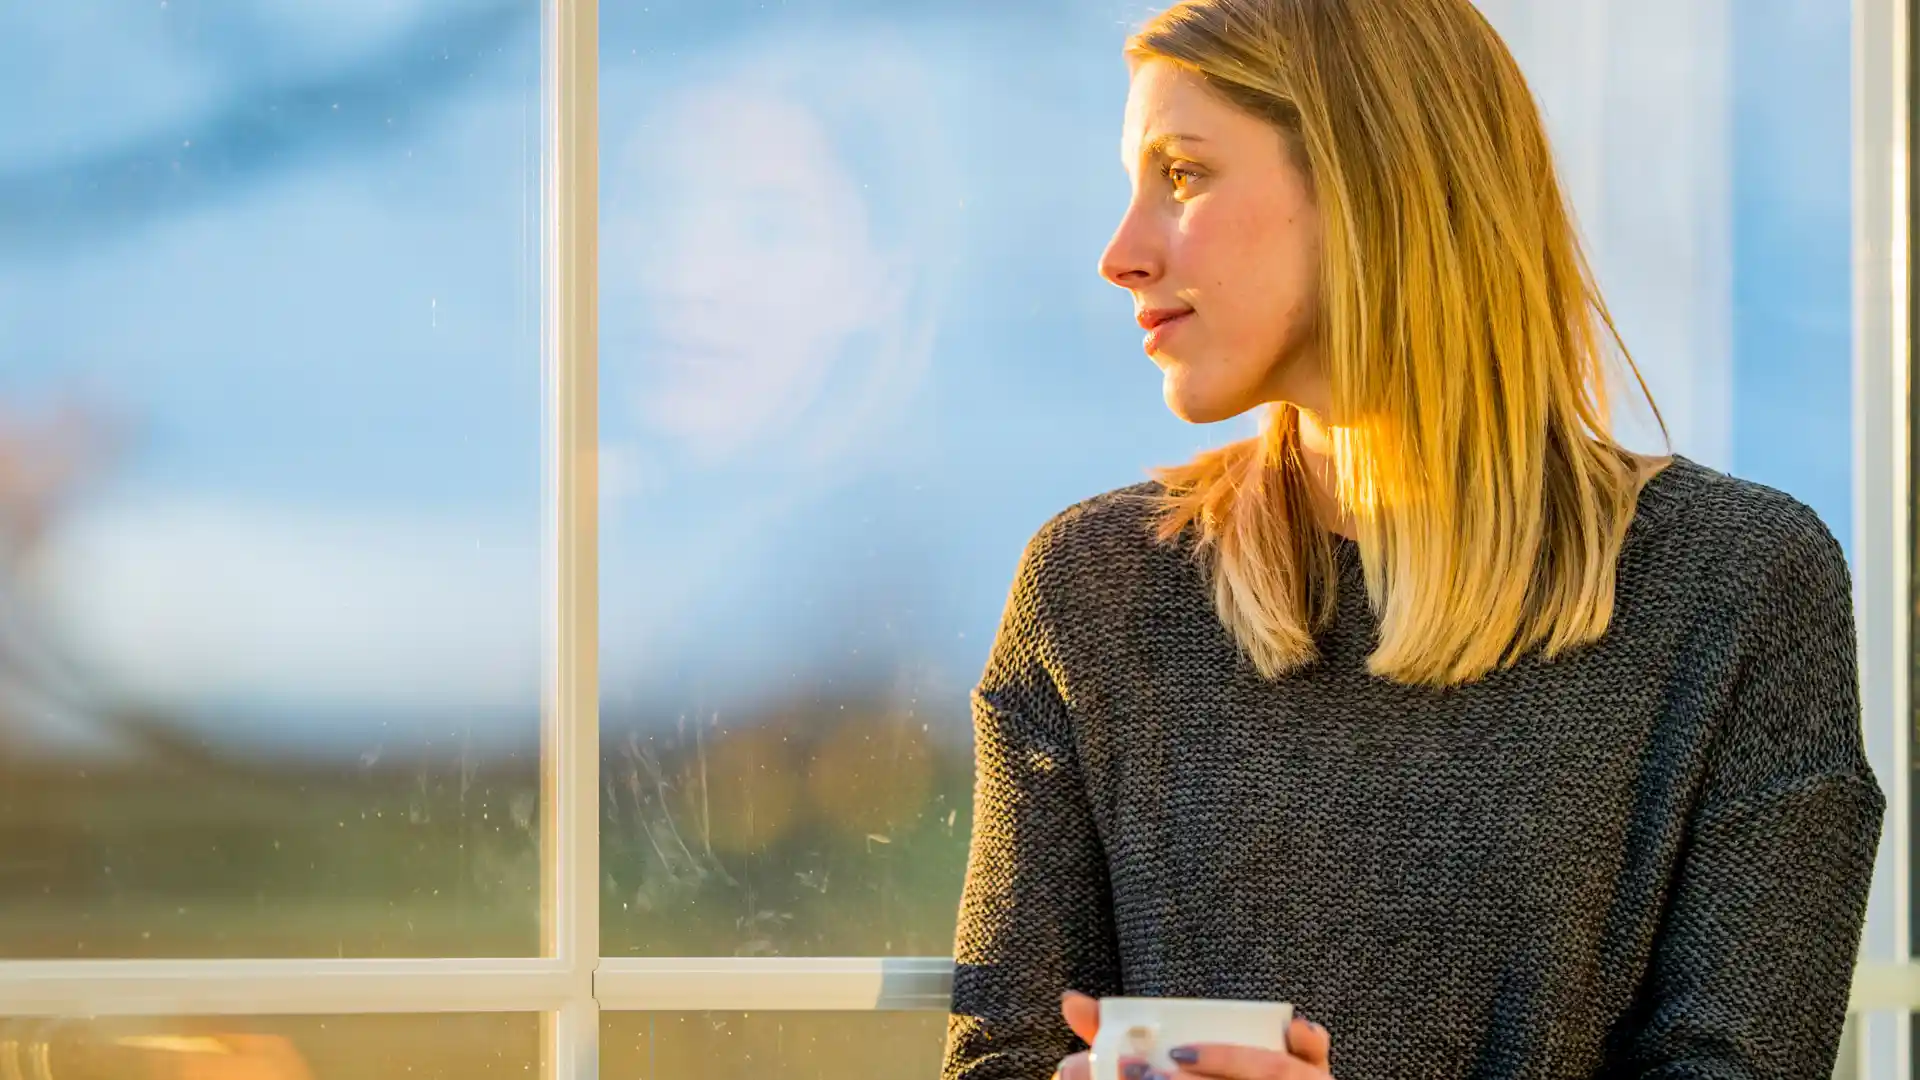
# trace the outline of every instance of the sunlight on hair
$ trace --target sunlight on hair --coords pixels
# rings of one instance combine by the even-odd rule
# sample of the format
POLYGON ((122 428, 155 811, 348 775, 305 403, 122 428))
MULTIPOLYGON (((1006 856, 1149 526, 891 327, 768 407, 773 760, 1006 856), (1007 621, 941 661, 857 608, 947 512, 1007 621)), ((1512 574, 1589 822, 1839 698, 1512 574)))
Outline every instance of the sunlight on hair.
MULTIPOLYGON (((1537 652, 1549 659, 1602 636, 1612 616, 1616 561, 1643 484, 1667 459, 1636 456, 1612 437, 1606 382, 1613 347, 1643 396, 1646 388, 1615 329, 1576 235, 1536 103, 1508 49, 1469 0, 1408 0, 1385 19, 1364 8, 1291 0, 1186 0, 1154 18, 1128 42, 1129 56, 1166 59, 1198 74, 1228 102, 1275 123, 1302 152, 1326 233, 1321 342, 1333 391, 1332 444, 1342 509, 1353 524, 1380 633, 1370 670, 1394 681, 1438 687, 1468 683, 1537 652)), ((1168 541, 1194 526, 1222 620, 1262 673, 1273 678, 1316 659, 1313 632, 1334 614, 1334 547, 1307 499, 1297 411, 1275 405, 1261 434, 1158 472, 1167 489, 1159 535, 1168 541)))

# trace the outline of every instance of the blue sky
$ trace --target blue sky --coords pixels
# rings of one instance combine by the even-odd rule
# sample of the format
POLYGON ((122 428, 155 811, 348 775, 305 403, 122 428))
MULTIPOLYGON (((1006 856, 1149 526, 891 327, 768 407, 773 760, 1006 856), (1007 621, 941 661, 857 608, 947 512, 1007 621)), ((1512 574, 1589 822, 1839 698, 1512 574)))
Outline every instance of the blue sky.
MULTIPOLYGON (((538 682, 537 25, 523 0, 139 5, 93 0, 0 12, 0 265, 0 401, 29 407, 78 386, 109 404, 128 426, 129 449, 56 534, 23 596, 102 692, 163 702, 188 721, 239 740, 365 749, 453 732, 514 742, 532 737, 538 682)), ((604 681, 610 712, 666 722, 689 709, 726 709, 833 680, 879 683, 953 713, 979 665, 1020 543, 1053 510, 1239 431, 1188 429, 1166 415, 1123 294, 1096 279, 1093 261, 1126 197, 1114 150, 1124 79, 1116 48, 1144 7, 1109 3, 917 6, 909 19, 878 0, 821 0, 780 6, 725 2, 610 6, 603 22, 604 681)), ((1730 97, 1732 469, 1806 499, 1844 539, 1849 531, 1848 36, 1845 7, 1808 0, 1746 0, 1732 7, 1730 97)))

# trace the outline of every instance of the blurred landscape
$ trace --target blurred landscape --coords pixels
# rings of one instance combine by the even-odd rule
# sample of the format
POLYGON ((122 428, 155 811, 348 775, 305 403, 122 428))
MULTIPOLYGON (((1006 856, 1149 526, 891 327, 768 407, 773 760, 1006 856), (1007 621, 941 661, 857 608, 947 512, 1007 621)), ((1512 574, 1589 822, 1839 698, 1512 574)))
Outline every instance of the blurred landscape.
MULTIPOLYGON (((353 6, 171 4, 138 13, 100 1, 4 15, 0 92, 35 107, 0 136, 0 518, 7 557, 0 597, 0 954, 23 957, 526 955, 537 947, 540 495, 537 22, 533 3, 435 0, 353 6)), ((1208 441, 1164 416, 1151 375, 1116 381, 1107 368, 1133 351, 1122 297, 1078 264, 981 276, 1024 238, 1093 251, 1106 222, 1065 189, 1013 204, 995 169, 960 163, 1024 97, 1052 92, 1067 141, 1034 148, 1069 169, 1096 145, 1105 182, 1121 20, 1104 4, 1062 5, 1034 25, 1071 31, 1060 70, 1007 71, 938 50, 960 31, 990 51, 996 34, 970 8, 929 5, 909 18, 831 3, 772 17, 751 6, 666 4, 605 18, 603 267, 603 906, 611 954, 945 953, 969 828, 970 752, 965 707, 1021 543, 1050 511, 1208 441), (1057 371, 1027 362, 1059 341, 1057 371), (1010 289, 1059 299, 1009 307, 1010 289)))

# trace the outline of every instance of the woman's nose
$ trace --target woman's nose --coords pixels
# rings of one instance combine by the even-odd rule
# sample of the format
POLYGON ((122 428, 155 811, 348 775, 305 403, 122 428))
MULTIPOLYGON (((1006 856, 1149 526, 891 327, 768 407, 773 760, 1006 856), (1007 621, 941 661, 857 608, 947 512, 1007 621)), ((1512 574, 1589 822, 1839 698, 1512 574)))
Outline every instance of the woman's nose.
POLYGON ((1099 271, 1102 277, 1120 288, 1136 289, 1157 279, 1162 271, 1162 258, 1144 219, 1135 207, 1130 207, 1115 230, 1099 261, 1099 271))

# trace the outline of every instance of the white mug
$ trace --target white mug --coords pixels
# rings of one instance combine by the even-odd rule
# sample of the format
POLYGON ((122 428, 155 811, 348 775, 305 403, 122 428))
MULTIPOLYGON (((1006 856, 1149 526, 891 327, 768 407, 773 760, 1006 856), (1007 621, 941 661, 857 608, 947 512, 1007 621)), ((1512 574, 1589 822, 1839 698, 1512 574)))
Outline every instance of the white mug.
POLYGON ((1196 1044, 1225 1044, 1284 1051, 1293 1012, 1292 1004, 1235 1000, 1111 997, 1099 1001, 1099 1030, 1091 1054, 1091 1080, 1122 1080, 1119 1070, 1122 1058, 1146 1060, 1157 1072, 1170 1073, 1177 1067, 1166 1054, 1175 1048, 1196 1044))

